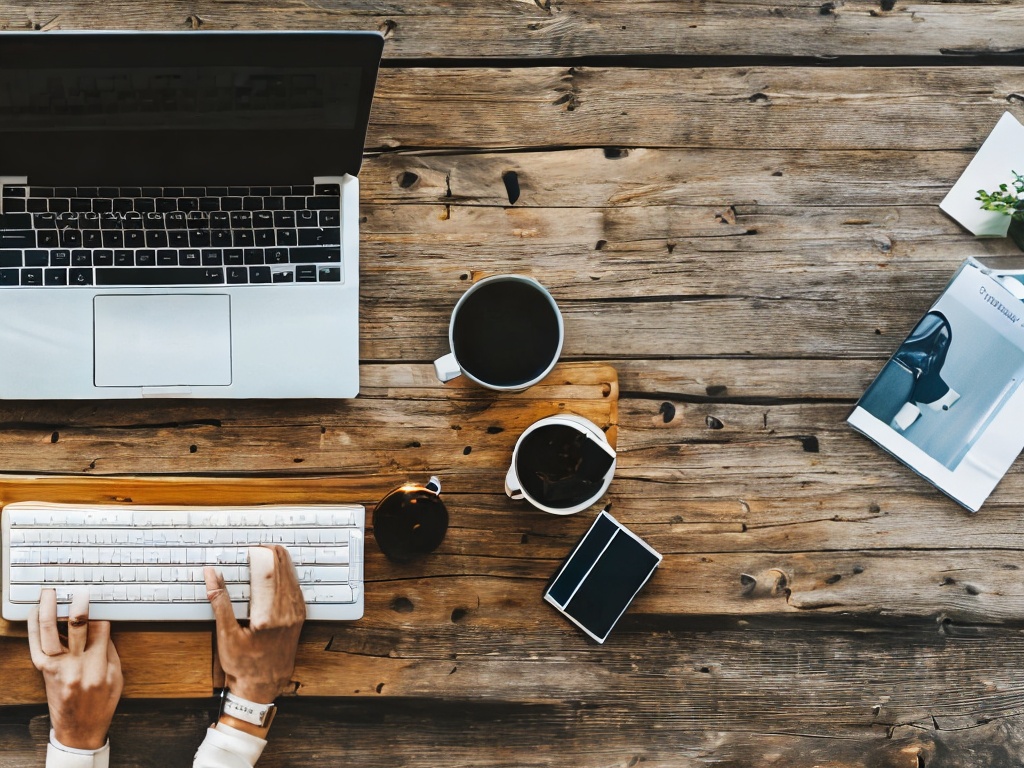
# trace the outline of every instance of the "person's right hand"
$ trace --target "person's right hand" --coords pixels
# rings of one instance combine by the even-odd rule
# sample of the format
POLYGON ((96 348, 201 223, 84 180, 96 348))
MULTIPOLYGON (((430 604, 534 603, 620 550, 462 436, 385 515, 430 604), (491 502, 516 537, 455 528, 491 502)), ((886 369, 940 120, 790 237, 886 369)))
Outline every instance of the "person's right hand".
POLYGON ((218 658, 225 674, 228 689, 239 697, 256 703, 269 704, 290 685, 295 663, 299 637, 306 613, 305 603, 288 549, 277 544, 250 548, 250 617, 248 626, 244 627, 235 619, 223 576, 214 568, 208 565, 204 571, 208 595, 216 620, 218 658))

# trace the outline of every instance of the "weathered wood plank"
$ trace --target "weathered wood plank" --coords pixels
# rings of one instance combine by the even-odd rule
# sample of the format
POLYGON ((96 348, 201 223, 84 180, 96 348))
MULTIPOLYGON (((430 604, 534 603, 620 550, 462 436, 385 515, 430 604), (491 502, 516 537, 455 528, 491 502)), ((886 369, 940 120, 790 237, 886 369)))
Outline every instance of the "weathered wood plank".
MULTIPOLYGON (((125 684, 123 697, 161 699, 202 697, 210 695, 213 687, 211 662, 213 651, 212 635, 209 631, 129 632, 114 631, 113 640, 121 658, 125 684)), ((2 680, 0 687, 0 706, 45 703, 46 697, 41 674, 32 665, 27 640, 20 636, 0 638, 0 665, 2 680)), ((9 634, 12 626, 0 621, 0 634, 9 634)), ((23 623, 16 627, 19 634, 23 633, 23 623)))
POLYGON ((501 4, 467 0, 454 4, 373 2, 355 8, 337 0, 311 4, 286 0, 271 5, 253 0, 225 3, 212 0, 163 2, 157 6, 117 1, 99 6, 81 1, 58 3, 3 3, 0 7, 0 29, 73 29, 77 28, 190 29, 286 28, 291 29, 378 29, 388 35, 387 58, 476 57, 562 57, 608 55, 801 55, 805 56, 868 55, 933 55, 1017 51, 1024 24, 1024 12, 1015 6, 990 2, 934 2, 894 3, 892 7, 865 0, 850 0, 832 5, 791 0, 668 4, 650 1, 625 4, 606 0, 570 3, 544 0, 501 4))
POLYGON ((431 148, 635 147, 640 146, 766 150, 963 150, 979 146, 1005 110, 1024 116, 1019 99, 1019 71, 1010 67, 966 67, 845 68, 840 76, 829 68, 755 67, 709 69, 663 69, 564 67, 517 69, 450 69, 408 68, 383 70, 379 79, 367 140, 368 149, 431 148))

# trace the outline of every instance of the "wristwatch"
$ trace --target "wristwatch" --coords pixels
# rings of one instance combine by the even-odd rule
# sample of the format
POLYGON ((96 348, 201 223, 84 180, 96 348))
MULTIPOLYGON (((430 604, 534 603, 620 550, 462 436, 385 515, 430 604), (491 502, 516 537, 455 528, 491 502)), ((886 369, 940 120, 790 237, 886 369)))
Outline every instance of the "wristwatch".
POLYGON ((233 694, 226 687, 222 691, 221 710, 220 715, 226 715, 261 728, 268 727, 271 722, 276 711, 275 703, 260 704, 249 701, 233 694))

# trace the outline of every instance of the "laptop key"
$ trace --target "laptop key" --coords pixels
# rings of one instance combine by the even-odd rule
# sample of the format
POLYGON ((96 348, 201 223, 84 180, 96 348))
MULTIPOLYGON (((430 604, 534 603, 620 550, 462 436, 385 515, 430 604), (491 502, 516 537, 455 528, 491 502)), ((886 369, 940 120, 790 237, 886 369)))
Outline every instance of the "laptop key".
POLYGON ((110 231, 102 231, 103 246, 106 248, 119 248, 124 246, 124 233, 119 230, 114 230, 110 231))
POLYGON ((0 250, 0 267, 18 267, 22 266, 23 255, 21 250, 9 249, 0 250))
POLYGON ((114 250, 114 265, 120 267, 127 267, 134 266, 134 259, 133 252, 129 250, 114 250))
POLYGON ((100 230, 85 230, 82 234, 82 246, 86 248, 93 248, 102 247, 102 238, 100 230))
POLYGON ((140 248, 146 246, 145 237, 145 232, 141 230, 127 230, 123 232, 123 243, 126 248, 140 248))
POLYGON ((297 226, 301 228, 304 227, 319 227, 318 215, 316 211, 308 210, 300 210, 295 213, 297 226))
POLYGON ((106 268, 95 269, 96 284, 103 286, 163 285, 212 285, 224 283, 224 268, 184 267, 158 267, 106 268))
POLYGON ((75 286, 85 286, 94 284, 93 283, 92 269, 77 268, 79 269, 73 268, 69 270, 69 284, 75 286))
POLYGON ((44 272, 44 276, 45 284, 51 286, 63 286, 68 284, 68 269, 46 269, 44 272))
POLYGON ((293 246, 298 244, 298 239, 297 234, 298 230, 294 229, 276 229, 277 237, 277 244, 284 246, 293 246))
POLYGON ((71 256, 71 265, 77 267, 87 267, 92 265, 92 252, 88 250, 73 250, 71 256))
POLYGON ((0 248, 36 248, 36 233, 31 230, 0 230, 0 248))
POLYGON ((340 210, 321 210, 319 213, 319 224, 324 227, 340 225, 340 210))
POLYGON ((297 266, 295 271, 296 281, 299 282, 317 282, 317 266, 310 264, 297 266))
POLYGON ((272 273, 272 281, 275 283, 279 283, 294 282, 294 274, 290 271, 276 271, 272 273))
POLYGON ((292 227, 296 227, 295 218, 295 211, 275 211, 273 215, 274 217, 274 225, 279 228, 292 227))
POLYGON ((179 251, 179 264, 182 266, 201 266, 201 253, 197 248, 179 251))
MULTIPOLYGON (((49 212, 37 213, 32 215, 32 225, 36 230, 45 229, 54 229, 57 225, 57 214, 49 212)), ((6 228, 6 226, 0 226, 0 228, 6 228)))
POLYGON ((93 252, 93 262, 95 266, 109 266, 113 265, 113 250, 97 250, 93 252))
POLYGON ((243 266, 241 267, 229 267, 227 270, 227 283, 232 284, 243 284, 248 282, 248 270, 243 266))
POLYGON ((254 231, 255 246, 265 247, 274 246, 275 242, 274 230, 270 229, 258 229, 254 231))
POLYGON ((169 247, 181 248, 190 246, 188 230, 170 230, 167 234, 169 247))
POLYGON ((335 197, 340 196, 340 184, 319 184, 314 186, 314 194, 318 196, 335 197))
POLYGON ((24 198, 7 198, 4 202, 3 207, 5 211, 11 213, 20 212, 24 212, 27 210, 26 201, 24 198))
POLYGON ((316 210, 329 209, 340 210, 340 197, 311 197, 307 199, 307 208, 316 210))
POLYGON ((288 248, 277 247, 275 248, 269 248, 264 251, 264 257, 267 264, 285 264, 289 262, 288 248))
POLYGON ((318 271, 319 280, 323 282, 340 282, 341 276, 341 270, 337 267, 320 267, 318 271))
POLYGON ((49 266, 49 252, 44 250, 26 250, 24 256, 25 266, 32 267, 45 266, 49 266))
MULTIPOLYGON (((241 265, 245 263, 242 249, 228 249, 223 251, 224 263, 227 265, 241 265)), ((262 257, 260 261, 254 263, 262 263, 262 257)))
POLYGON ((20 274, 22 286, 40 286, 43 282, 43 269, 23 269, 20 274))
POLYGON ((203 249, 201 253, 201 258, 203 266, 220 266, 223 262, 223 254, 221 250, 217 249, 203 249))
POLYGON ((224 247, 233 245, 232 240, 231 231, 224 229, 210 230, 210 245, 216 247, 224 247))
POLYGON ((232 230, 232 245, 236 247, 256 246, 253 230, 232 230))
POLYGON ((250 283, 271 283, 271 274, 270 267, 263 266, 261 267, 249 267, 250 283))
POLYGON ((25 187, 21 186, 3 186, 3 197, 7 198, 12 197, 18 197, 23 198, 27 196, 27 191, 25 187))
POLYGON ((0 269, 0 286, 17 286, 20 282, 20 270, 9 268, 0 269))
POLYGON ((341 257, 340 247, 332 247, 295 247, 288 249, 291 263, 320 263, 341 262, 341 257))
POLYGON ((146 233, 146 246, 149 248, 166 248, 168 245, 167 232, 160 230, 148 230, 146 233))
MULTIPOLYGON (((26 213, 17 213, 7 212, 0 215, 0 229, 7 230, 7 229, 22 230, 32 229, 33 223, 33 215, 26 213)), ((10 210, 6 208, 7 203, 5 201, 5 210, 10 210)))
POLYGON ((60 243, 59 240, 59 234, 57 230, 40 230, 38 233, 38 247, 58 247, 60 243))
POLYGON ((262 249, 251 248, 249 249, 244 249, 244 263, 247 265, 260 265, 264 264, 264 253, 262 249))
POLYGON ((155 250, 145 249, 147 250, 137 250, 135 253, 135 265, 140 267, 145 266, 154 266, 156 261, 155 250))
POLYGON ((70 266, 71 252, 67 250, 54 250, 50 252, 49 265, 55 267, 65 267, 70 266))
POLYGON ((156 252, 157 264, 161 266, 175 266, 178 262, 177 252, 172 250, 160 250, 156 252))
POLYGON ((302 229, 298 230, 298 235, 299 245, 340 245, 340 230, 337 228, 317 228, 315 229, 302 229))

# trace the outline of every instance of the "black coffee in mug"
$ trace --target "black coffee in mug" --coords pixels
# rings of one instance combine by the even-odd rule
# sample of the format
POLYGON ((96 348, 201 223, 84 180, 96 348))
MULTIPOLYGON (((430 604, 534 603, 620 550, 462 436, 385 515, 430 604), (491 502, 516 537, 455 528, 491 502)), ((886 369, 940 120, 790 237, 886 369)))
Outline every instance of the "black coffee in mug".
POLYGON ((480 381, 497 386, 512 387, 528 383, 544 373, 558 353, 560 341, 559 315, 546 295, 529 283, 516 280, 499 280, 481 286, 466 298, 458 310, 452 331, 453 351, 463 369, 480 381))
POLYGON ((581 504, 599 493, 614 458, 578 429, 559 424, 548 424, 526 435, 518 449, 515 469, 523 490, 531 497, 545 506, 557 509, 567 509, 581 504))
POLYGON ((411 485, 403 486, 392 491, 375 507, 372 520, 374 535, 382 552, 390 559, 397 562, 406 562, 416 557, 433 551, 444 539, 449 519, 447 510, 440 496, 440 485, 436 478, 432 478, 425 487, 411 485))

